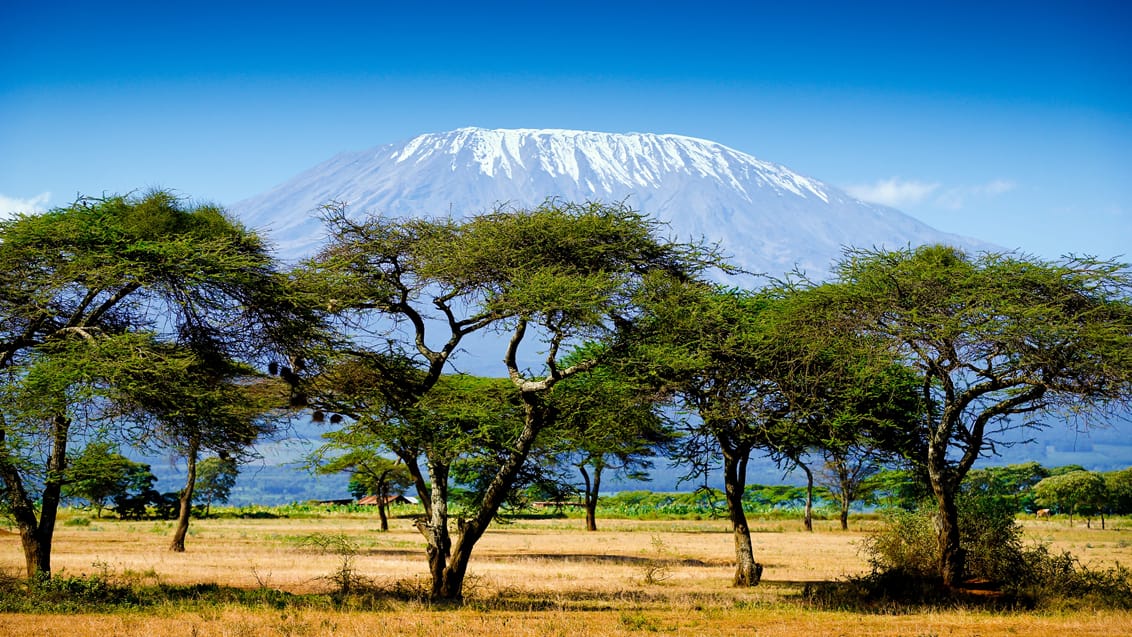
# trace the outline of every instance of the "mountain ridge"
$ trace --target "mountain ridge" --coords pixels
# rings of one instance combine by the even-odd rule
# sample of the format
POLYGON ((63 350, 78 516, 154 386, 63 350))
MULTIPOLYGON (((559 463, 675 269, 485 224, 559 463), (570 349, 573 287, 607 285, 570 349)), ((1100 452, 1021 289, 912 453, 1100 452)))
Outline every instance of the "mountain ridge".
POLYGON ((313 253, 323 236, 317 209, 330 202, 344 203, 356 215, 377 213, 389 216, 460 216, 499 208, 536 206, 552 196, 575 201, 622 202, 667 224, 676 239, 716 242, 745 270, 778 276, 798 267, 822 279, 845 247, 900 247, 941 242, 976 250, 994 247, 973 239, 938 231, 893 208, 863 202, 828 184, 715 142, 682 135, 643 133, 608 133, 559 129, 486 129, 469 127, 441 133, 426 133, 400 142, 340 153, 260 195, 232 204, 231 209, 252 227, 265 230, 284 258, 295 259, 313 253))

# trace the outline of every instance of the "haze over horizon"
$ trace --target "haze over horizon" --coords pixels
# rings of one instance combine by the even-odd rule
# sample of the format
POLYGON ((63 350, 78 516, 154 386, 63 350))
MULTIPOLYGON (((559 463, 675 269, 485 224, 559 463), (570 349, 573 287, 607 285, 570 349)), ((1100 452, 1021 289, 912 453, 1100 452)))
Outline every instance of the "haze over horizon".
POLYGON ((1068 252, 1128 257, 1132 220, 1132 8, 1121 2, 1031 3, 1016 7, 959 1, 942 7, 890 2, 696 5, 633 2, 548 6, 514 2, 379 6, 356 2, 325 2, 316 13, 300 3, 99 4, 14 1, 0 8, 7 35, 0 42, 0 215, 65 205, 76 197, 165 186, 196 199, 230 205, 268 190, 296 173, 340 153, 468 126, 667 133, 709 139, 826 182, 867 201, 893 206, 938 229, 1051 258, 1068 252))

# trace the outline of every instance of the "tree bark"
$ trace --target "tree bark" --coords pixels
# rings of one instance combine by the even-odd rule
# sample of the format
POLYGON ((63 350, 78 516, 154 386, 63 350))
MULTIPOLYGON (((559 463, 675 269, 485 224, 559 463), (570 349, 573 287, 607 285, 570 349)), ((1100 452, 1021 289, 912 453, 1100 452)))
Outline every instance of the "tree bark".
POLYGON ((804 512, 804 527, 806 531, 813 532, 813 494, 814 482, 813 473, 807 465, 799 462, 798 465, 802 468, 806 475, 807 481, 806 498, 804 512))
MULTIPOLYGON (((947 455, 947 445, 949 438, 949 428, 944 424, 937 424, 931 433, 927 451, 927 467, 930 484, 937 504, 937 553, 940 577, 944 586, 953 587, 962 582, 965 572, 965 552, 961 545, 958 518, 957 496, 962 473, 949 467, 947 455)), ((941 419, 941 423, 948 422, 946 413, 941 419)))
POLYGON ((405 465, 412 479, 414 487, 421 505, 426 514, 431 511, 431 497, 428 485, 425 480, 416 456, 413 451, 399 447, 395 447, 394 452, 397 456, 405 465))
POLYGON ((600 487, 602 468, 600 463, 595 466, 592 484, 584 465, 579 466, 579 470, 583 477, 584 483, 584 502, 586 521, 586 531, 595 532, 598 530, 596 524, 596 508, 598 501, 598 495, 600 487))
MULTIPOLYGON (((451 559, 446 562, 431 541, 429 546, 430 572, 432 577, 431 598, 436 601, 459 602, 463 600, 463 586, 469 561, 474 547, 498 512, 513 484, 515 477, 525 462, 536 437, 543 427, 546 419, 540 397, 523 392, 522 398, 524 402, 525 420, 524 429, 516 440, 511 453, 484 491, 480 506, 474 517, 466 522, 460 521, 460 537, 451 550, 451 559)), ((444 490, 440 493, 436 489, 441 483, 433 475, 433 512, 443 511, 445 521, 447 517, 447 494, 446 487, 447 473, 445 472, 444 490)), ((447 536, 447 527, 435 527, 437 518, 434 514, 430 532, 447 536)))
POLYGON ((749 449, 730 449, 725 440, 720 439, 722 450, 723 448, 725 496, 728 505, 729 517, 732 524, 736 556, 736 569, 732 585, 739 587, 750 587, 758 585, 761 579, 763 566, 755 561, 749 528, 743 507, 742 499, 745 486, 747 464, 749 457, 749 449))
MULTIPOLYGON (((21 544, 24 552, 26 573, 29 580, 50 577, 53 536, 66 468, 66 451, 71 420, 58 414, 51 421, 52 448, 46 464, 46 473, 41 500, 40 516, 36 517, 35 504, 26 489, 18 469, 6 454, 0 457, 0 473, 8 496, 10 512, 20 530, 21 544)), ((0 444, 4 441, 4 431, 0 428, 0 444)))
POLYGON ((949 587, 956 586, 962 581, 965 573, 965 557, 966 551, 961 547, 958 519, 958 510, 953 492, 937 493, 937 502, 939 510, 938 518, 940 573, 944 585, 949 587))
POLYGON ((835 464, 835 469, 840 489, 839 499, 840 507, 840 527, 842 531, 848 531, 848 521, 849 511, 854 494, 854 489, 850 475, 850 472, 844 461, 839 459, 835 464))
POLYGON ((190 522, 193 492, 195 487, 197 459, 199 451, 199 442, 195 439, 190 441, 186 456, 187 472, 186 484, 181 493, 180 497, 177 523, 169 549, 174 552, 185 552, 185 541, 190 522))
POLYGON ((446 463, 429 461, 429 470, 431 481, 431 493, 429 515, 423 529, 428 540, 426 548, 432 585, 431 595, 432 599, 449 598, 442 594, 442 585, 448 565, 448 558, 451 552, 451 542, 448 526, 448 513, 447 504, 449 468, 446 463))
POLYGON ((384 532, 389 530, 388 518, 386 509, 387 487, 386 482, 387 470, 381 474, 377 484, 377 500, 380 524, 380 530, 384 532))

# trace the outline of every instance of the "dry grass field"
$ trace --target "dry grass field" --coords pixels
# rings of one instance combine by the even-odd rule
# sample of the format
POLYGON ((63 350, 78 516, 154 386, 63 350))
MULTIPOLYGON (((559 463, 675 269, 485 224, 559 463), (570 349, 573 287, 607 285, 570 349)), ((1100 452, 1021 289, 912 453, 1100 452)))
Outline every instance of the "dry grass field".
MULTIPOLYGON (((411 601, 390 601, 382 610, 356 611, 318 607, 277 610, 216 606, 190 612, 182 606, 106 614, 56 615, 0 614, 0 635, 115 635, 492 635, 622 635, 648 633, 702 635, 1039 635, 1069 633, 1075 636, 1132 634, 1132 613, 1083 611, 990 613, 964 610, 896 613, 835 612, 808 608, 800 593, 806 583, 833 580, 867 570, 856 548, 863 531, 842 532, 822 521, 811 535, 792 520, 753 520, 758 557, 766 566, 763 584, 747 591, 730 587, 732 544, 726 521, 601 520, 598 533, 586 533, 580 519, 521 520, 492 528, 473 554, 467 591, 470 603, 459 609, 442 609, 411 601)), ((170 523, 94 520, 87 526, 59 524, 53 562, 56 572, 72 575, 99 573, 119 580, 176 584, 211 583, 247 588, 267 587, 294 593, 328 592, 336 588, 332 576, 344 565, 344 554, 320 551, 308 538, 345 537, 355 552, 351 568, 375 587, 410 589, 425 582, 423 539, 407 520, 395 519, 390 532, 378 532, 376 518, 355 513, 296 519, 217 519, 194 521, 185 554, 169 553, 170 523)), ((1102 531, 1055 521, 1025 521, 1027 535, 1056 549, 1069 549, 1091 565, 1132 564, 1132 523, 1119 522, 1102 531)), ((22 558, 17 535, 0 532, 0 571, 18 576, 22 558)))

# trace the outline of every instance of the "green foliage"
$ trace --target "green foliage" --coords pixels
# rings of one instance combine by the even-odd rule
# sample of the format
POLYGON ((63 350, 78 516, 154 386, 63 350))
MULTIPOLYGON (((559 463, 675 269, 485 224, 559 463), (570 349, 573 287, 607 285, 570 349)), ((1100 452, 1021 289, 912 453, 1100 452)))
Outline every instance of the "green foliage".
MULTIPOLYGON (((997 582, 1011 581, 1019 575, 1016 571, 1022 555, 1022 529, 1015 520, 1013 507, 1004 501, 991 498, 969 497, 959 501, 959 525, 962 548, 967 552, 967 576, 997 582)), ((915 511, 893 513, 885 528, 869 536, 862 545, 875 572, 899 572, 929 580, 939 577, 936 512, 925 506, 915 511)))
MULTIPOLYGON (((649 519, 702 518, 718 517, 726 513, 727 504, 722 491, 702 488, 692 492, 669 493, 645 491, 625 491, 602 497, 599 511, 611 517, 649 519)), ((800 515, 800 509, 805 499, 805 488, 791 485, 754 485, 747 485, 742 501, 746 513, 774 517, 780 515, 795 517, 800 515)))
POLYGON ((294 274, 297 283, 321 301, 341 327, 340 342, 326 352, 326 373, 313 378, 307 389, 319 408, 357 420, 403 461, 418 484, 431 518, 421 526, 427 536, 434 598, 459 599, 470 551, 509 497, 519 494, 533 464, 530 460, 554 419, 546 397, 556 384, 601 362, 598 357, 567 364, 561 357, 562 348, 586 340, 602 341, 626 330, 642 312, 637 293, 652 277, 691 278, 717 262, 716 256, 700 248, 663 241, 657 223, 621 205, 576 204, 551 200, 531 210, 503 210, 457 219, 422 220, 351 219, 340 206, 328 207, 325 217, 332 240, 323 252, 294 274), (489 328, 511 334, 502 356, 508 377, 499 382, 446 373, 466 336, 489 328), (447 503, 450 476, 466 485, 474 510, 463 526, 455 551, 448 534, 447 503), (534 371, 519 363, 521 350, 537 338, 544 361, 534 371), (418 461, 424 455, 433 486, 427 495, 418 461), (449 554, 459 563, 447 564, 449 554))
POLYGON ((925 397, 925 416, 915 428, 915 453, 908 458, 925 471, 939 497, 941 532, 939 549, 941 574, 949 584, 962 577, 963 563, 955 520, 956 500, 962 481, 979 457, 992 450, 1007 430, 1036 426, 1035 414, 1073 417, 1085 426, 1112 413, 1132 400, 1132 277, 1124 264, 1082 257, 1048 263, 1024 256, 993 254, 970 255, 944 245, 896 251, 876 250, 850 251, 839 267, 838 281, 819 287, 824 312, 814 317, 822 324, 844 328, 885 345, 916 372, 925 397))
POLYGON ((879 505, 885 509, 900 509, 904 511, 913 511, 928 497, 930 491, 926 476, 919 476, 916 472, 906 469, 883 469, 874 476, 873 480, 876 485, 875 497, 879 505))
POLYGON ((1088 471, 1071 471, 1042 479, 1033 487, 1036 502, 1057 512, 1071 515, 1091 516, 1104 511, 1108 494, 1104 476, 1088 471))
POLYGON ((1123 470, 1111 472, 1104 474, 1106 492, 1108 494, 1106 506, 1106 510, 1112 514, 1125 515, 1132 514, 1132 467, 1123 470))
POLYGON ((1027 607, 1056 610, 1108 608, 1125 610, 1132 609, 1132 570, 1118 564, 1111 568, 1090 568, 1068 552, 1055 553, 1043 544, 1024 550, 1018 571, 1022 574, 1017 580, 1005 583, 1004 592, 1008 597, 1017 599, 1027 607))
POLYGON ((902 606, 910 604, 953 605, 957 602, 996 606, 1055 609, 1080 608, 1132 609, 1132 571, 1119 565, 1110 569, 1090 569, 1068 553, 1054 553, 1045 545, 1025 545, 1021 528, 1014 519, 1011 501, 993 497, 965 497, 960 500, 960 523, 964 547, 968 552, 968 572, 973 581, 966 585, 990 588, 991 595, 969 597, 962 583, 951 589, 940 586, 934 512, 925 510, 895 513, 886 528, 869 536, 863 546, 873 568, 872 574, 840 584, 820 586, 811 591, 811 599, 825 604, 875 606, 880 599, 902 606))
POLYGON ((87 501, 95 508, 97 517, 101 517, 102 509, 112 500, 142 492, 150 488, 156 479, 152 474, 149 466, 132 461, 116 452, 112 444, 102 441, 94 441, 82 448, 81 452, 72 455, 68 462, 66 482, 63 489, 63 496, 87 501))
POLYGON ((250 376, 249 368, 232 361, 263 362, 278 348, 306 338, 316 323, 314 315, 294 299, 261 240, 214 206, 191 205, 166 191, 155 191, 139 195, 81 199, 70 206, 0 222, 0 440, 0 474, 10 510, 22 530, 29 575, 48 571, 52 523, 64 481, 66 449, 71 440, 104 438, 119 442, 152 442, 176 429, 169 424, 214 419, 207 426, 226 419, 232 394, 214 390, 198 371, 224 369, 220 376, 250 376), (170 428, 153 428, 154 417, 170 428))
POLYGON ((320 602, 317 598, 296 596, 282 591, 267 588, 245 589, 208 584, 172 585, 142 577, 112 574, 104 565, 95 565, 100 567, 96 573, 75 575, 59 573, 54 577, 37 577, 27 585, 0 580, 0 612, 67 614, 98 612, 131 611, 164 608, 175 606, 187 609, 206 609, 221 606, 237 605, 253 608, 283 609, 290 607, 307 607, 320 602))
MULTIPOLYGON (((588 506, 593 508, 598 500, 603 478, 608 471, 619 477, 647 481, 654 457, 671 453, 678 436, 673 424, 663 411, 663 403, 645 387, 634 381, 618 360, 608 362, 565 379, 556 385, 548 399, 551 421, 545 436, 551 438, 553 464, 576 468, 582 482, 562 478, 563 485, 547 498, 559 501, 577 486, 588 506)), ((566 365, 602 357, 604 346, 591 342, 577 348, 563 359, 566 365)), ((590 519, 588 529, 596 530, 595 520, 590 519)))
POLYGON ((210 508, 213 503, 224 503, 228 501, 231 490, 234 486, 238 476, 238 466, 235 460, 227 457, 223 458, 217 456, 204 459, 197 464, 197 475, 193 493, 194 501, 205 503, 210 508))
POLYGON ((1016 512, 1034 512, 1039 508, 1035 499, 1034 486, 1050 475, 1051 471, 1046 469, 1036 462, 1031 461, 1027 463, 996 467, 989 467, 970 471, 964 481, 963 486, 964 492, 978 498, 991 498, 1005 502, 1016 512))

